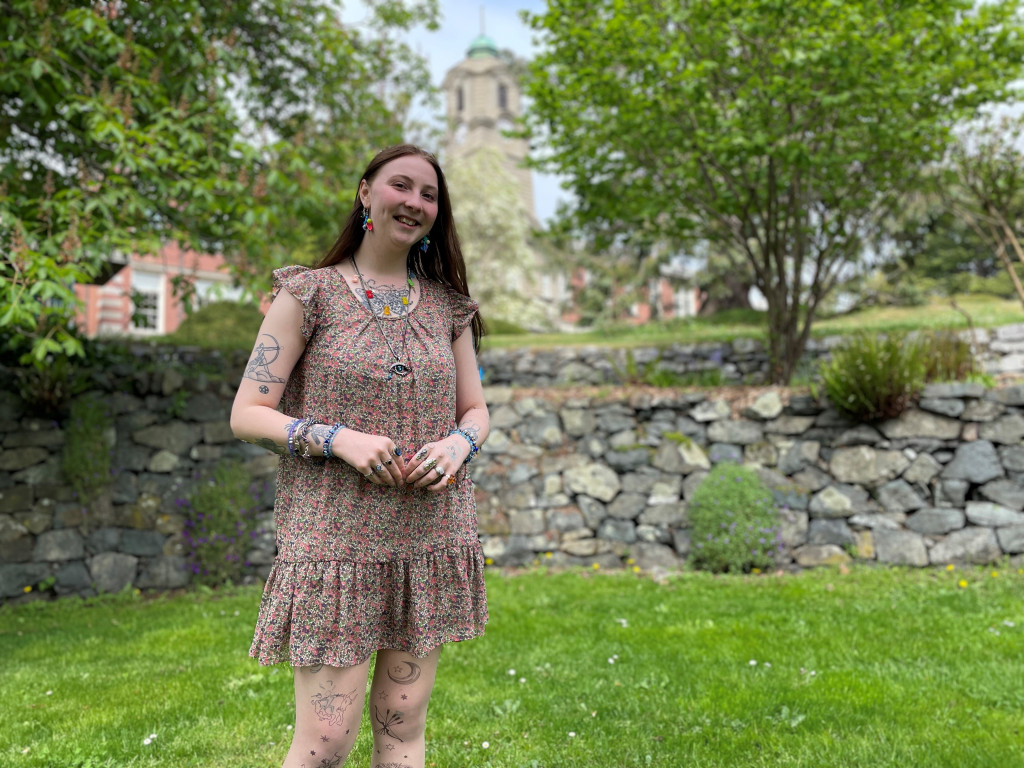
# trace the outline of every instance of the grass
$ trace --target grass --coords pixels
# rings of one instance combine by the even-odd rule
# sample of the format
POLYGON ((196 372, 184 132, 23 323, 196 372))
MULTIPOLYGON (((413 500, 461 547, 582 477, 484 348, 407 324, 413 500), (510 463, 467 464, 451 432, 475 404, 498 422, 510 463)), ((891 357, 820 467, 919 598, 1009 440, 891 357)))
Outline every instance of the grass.
MULTIPOLYGON (((614 346, 667 345, 671 343, 721 342, 741 338, 764 338, 765 330, 764 313, 753 311, 729 311, 707 318, 690 318, 634 325, 621 325, 573 334, 488 335, 484 340, 484 348, 548 347, 600 345, 605 347, 614 346)), ((968 327, 964 316, 952 308, 948 299, 934 297, 929 304, 917 307, 879 307, 830 318, 818 318, 812 330, 812 336, 846 335, 858 331, 885 332, 948 328, 963 329, 968 327)), ((970 314, 976 327, 982 328, 1024 322, 1024 311, 1019 302, 985 295, 972 294, 955 297, 957 304, 970 314)))
MULTIPOLYGON (((492 619, 485 637, 446 648, 428 722, 428 765, 527 768, 862 766, 997 768, 1021 764, 1024 735, 1024 603, 1024 574, 991 569, 906 571, 861 567, 846 573, 825 569, 794 575, 717 577, 689 572, 660 583, 629 572, 527 572, 487 575, 492 619)), ((0 765, 75 768, 158 766, 260 767, 279 765, 287 749, 292 712, 290 671, 285 667, 261 668, 245 657, 260 594, 254 587, 149 599, 136 596, 22 605, 0 609, 0 765)), ((369 765, 369 732, 364 727, 349 765, 369 765)))

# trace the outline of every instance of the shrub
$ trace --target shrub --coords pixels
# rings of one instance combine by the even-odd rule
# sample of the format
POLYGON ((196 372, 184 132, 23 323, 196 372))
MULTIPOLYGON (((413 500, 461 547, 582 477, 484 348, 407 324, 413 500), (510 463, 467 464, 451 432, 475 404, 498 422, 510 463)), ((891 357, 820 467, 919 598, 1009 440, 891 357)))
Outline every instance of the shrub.
POLYGON ((71 406, 69 418, 65 426, 64 444, 62 452, 62 469, 65 477, 76 493, 79 501, 86 504, 111 482, 111 430, 113 426, 113 419, 106 404, 97 396, 84 396, 74 401, 71 406))
POLYGON ((946 330, 930 331, 924 335, 923 342, 927 348, 925 363, 925 381, 964 381, 975 377, 979 372, 970 343, 964 340, 957 332, 946 330))
POLYGON ((820 367, 826 394, 837 409, 857 420, 866 421, 899 417, 917 398, 926 383, 936 381, 961 381, 983 378, 973 354, 970 344, 953 331, 936 329, 911 336, 896 333, 883 337, 863 332, 847 340, 833 352, 832 359, 820 367))
POLYGON ((920 392, 925 382, 926 366, 926 349, 920 338, 911 340, 906 334, 891 334, 882 338, 875 334, 859 333, 843 342, 833 353, 831 360, 821 366, 821 372, 826 395, 839 411, 857 420, 866 421, 896 417, 905 411, 920 392))
POLYGON ((249 564, 246 560, 246 553, 253 547, 253 540, 263 533, 256 519, 261 486, 254 482, 243 466, 237 462, 229 461, 220 464, 187 498, 178 501, 186 516, 184 536, 186 544, 186 553, 195 581, 212 586, 241 581, 249 564))
POLYGON ((777 515, 772 496, 753 470, 739 465, 725 463, 716 465, 695 492, 689 508, 692 541, 691 562, 694 567, 715 572, 748 572, 754 568, 767 568, 773 565, 775 555, 782 547, 777 520, 777 515))
POLYGON ((166 341, 174 344, 191 345, 212 348, 250 349, 256 337, 264 317, 258 308, 250 304, 223 301, 210 303, 186 318, 174 333, 166 337, 166 341))

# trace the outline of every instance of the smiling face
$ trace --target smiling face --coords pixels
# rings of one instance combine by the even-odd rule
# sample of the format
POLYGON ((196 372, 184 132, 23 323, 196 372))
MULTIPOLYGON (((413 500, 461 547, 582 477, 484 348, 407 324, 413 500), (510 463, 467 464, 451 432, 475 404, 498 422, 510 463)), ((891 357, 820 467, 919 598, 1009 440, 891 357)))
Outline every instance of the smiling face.
POLYGON ((373 222, 373 235, 407 250, 430 232, 438 213, 438 178, 432 164, 422 156, 408 155, 390 161, 382 166, 368 183, 365 179, 360 182, 359 193, 362 205, 370 211, 373 222))

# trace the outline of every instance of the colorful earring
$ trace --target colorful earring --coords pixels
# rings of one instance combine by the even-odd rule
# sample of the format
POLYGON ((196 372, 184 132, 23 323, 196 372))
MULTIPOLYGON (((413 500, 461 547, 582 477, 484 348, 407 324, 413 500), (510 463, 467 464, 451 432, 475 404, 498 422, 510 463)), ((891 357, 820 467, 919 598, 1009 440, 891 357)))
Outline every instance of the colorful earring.
POLYGON ((363 207, 363 219, 362 228, 364 231, 371 232, 373 231, 373 224, 371 216, 370 218, 370 213, 367 208, 363 207))
POLYGON ((430 242, 430 237, 424 236, 421 241, 420 248, 421 252, 426 253, 428 249, 430 242))

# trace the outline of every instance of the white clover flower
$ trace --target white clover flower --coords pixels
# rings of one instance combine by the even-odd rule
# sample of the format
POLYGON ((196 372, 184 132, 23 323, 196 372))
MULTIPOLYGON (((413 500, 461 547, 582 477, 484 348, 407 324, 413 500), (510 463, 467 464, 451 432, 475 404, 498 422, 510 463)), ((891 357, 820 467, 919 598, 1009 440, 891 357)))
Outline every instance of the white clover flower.
POLYGON ((515 676, 516 672, 516 670, 514 669, 509 669, 508 671, 508 675, 511 676, 515 676))
POLYGON ((524 684, 527 682, 526 679, 527 678, 522 677, 518 679, 520 684, 524 684))
POLYGON ((609 664, 614 664, 615 662, 615 661, 614 657, 611 657, 607 660, 609 664))
POLYGON ((53 691, 51 690, 47 690, 45 695, 49 696, 53 694, 53 691))
POLYGON ((569 739, 570 738, 574 738, 576 737, 576 733, 574 731, 570 731, 568 734, 569 739))
POLYGON ((747 663, 751 666, 757 666, 757 662, 758 663, 755 659, 752 659, 747 663))
POLYGON ((151 733, 149 737, 151 739, 155 739, 157 738, 157 734, 155 733, 151 733))
POLYGON ((489 742, 485 741, 481 745, 483 749, 488 749, 490 745, 489 746, 489 742))
POLYGON ((146 745, 150 745, 152 742, 153 741, 149 738, 145 738, 143 741, 143 744, 146 745))

